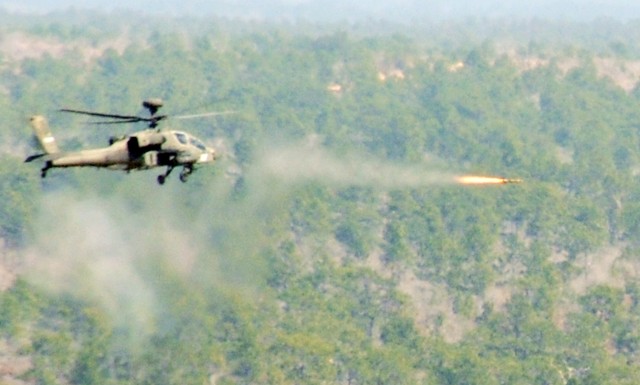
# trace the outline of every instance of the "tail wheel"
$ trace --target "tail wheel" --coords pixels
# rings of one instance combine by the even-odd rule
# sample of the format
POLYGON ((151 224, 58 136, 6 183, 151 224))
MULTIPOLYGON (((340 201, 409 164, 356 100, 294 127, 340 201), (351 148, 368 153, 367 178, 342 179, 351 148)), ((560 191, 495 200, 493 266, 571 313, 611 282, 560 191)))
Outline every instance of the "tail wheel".
POLYGON ((52 161, 48 161, 44 164, 46 165, 41 169, 41 178, 45 178, 48 170, 53 167, 52 165, 52 161))

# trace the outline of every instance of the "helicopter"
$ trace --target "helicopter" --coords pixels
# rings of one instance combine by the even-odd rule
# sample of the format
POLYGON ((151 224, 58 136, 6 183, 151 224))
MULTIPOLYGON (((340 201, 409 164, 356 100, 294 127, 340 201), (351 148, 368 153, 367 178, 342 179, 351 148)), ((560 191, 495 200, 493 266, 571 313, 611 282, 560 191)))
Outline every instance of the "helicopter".
MULTIPOLYGON (((166 172, 157 176, 157 182, 162 186, 175 167, 183 167, 178 177, 182 183, 186 182, 198 165, 214 162, 217 157, 216 150, 206 146, 201 140, 186 132, 175 130, 165 130, 158 128, 160 122, 169 116, 156 114, 163 105, 162 99, 149 99, 143 101, 142 106, 149 111, 149 116, 122 115, 71 109, 60 109, 61 112, 86 115, 107 120, 93 123, 98 124, 112 124, 146 122, 149 126, 144 130, 119 137, 111 137, 107 147, 68 152, 61 151, 50 129, 46 118, 41 115, 31 116, 30 122, 40 146, 44 152, 27 157, 24 162, 30 162, 42 158, 46 160, 40 176, 44 179, 51 168, 85 167, 93 167, 127 171, 152 169, 158 167, 166 167, 166 172)), ((227 112, 215 112, 202 114, 177 116, 172 118, 183 119, 224 114, 227 112)))

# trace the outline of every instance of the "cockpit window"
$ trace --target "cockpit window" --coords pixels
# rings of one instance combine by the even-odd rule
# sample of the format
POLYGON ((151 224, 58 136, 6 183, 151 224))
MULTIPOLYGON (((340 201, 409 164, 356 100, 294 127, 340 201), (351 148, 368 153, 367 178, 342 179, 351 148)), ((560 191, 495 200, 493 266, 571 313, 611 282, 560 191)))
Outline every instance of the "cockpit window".
POLYGON ((206 148, 203 143, 199 140, 195 138, 191 137, 191 144, 193 145, 202 151, 206 151, 206 148))
POLYGON ((181 144, 186 145, 188 142, 186 134, 179 132, 174 133, 174 134, 177 139, 181 144))

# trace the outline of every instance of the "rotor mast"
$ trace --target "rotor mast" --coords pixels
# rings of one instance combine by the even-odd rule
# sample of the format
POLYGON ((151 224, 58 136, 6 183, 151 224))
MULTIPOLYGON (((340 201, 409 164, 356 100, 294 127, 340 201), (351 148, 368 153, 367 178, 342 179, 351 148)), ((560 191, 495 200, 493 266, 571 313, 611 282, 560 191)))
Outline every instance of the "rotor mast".
POLYGON ((156 128, 158 125, 158 121, 164 118, 164 116, 155 117, 157 112, 163 105, 163 101, 158 98, 148 99, 143 101, 142 106, 148 110, 150 114, 149 128, 156 128))

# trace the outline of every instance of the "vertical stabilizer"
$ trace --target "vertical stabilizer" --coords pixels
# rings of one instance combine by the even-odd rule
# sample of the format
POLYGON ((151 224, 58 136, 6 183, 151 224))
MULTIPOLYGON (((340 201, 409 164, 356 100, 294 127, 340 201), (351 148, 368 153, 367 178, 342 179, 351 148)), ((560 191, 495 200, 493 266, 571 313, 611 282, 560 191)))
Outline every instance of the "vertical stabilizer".
POLYGON ((45 117, 40 115, 37 115, 30 118, 30 123, 39 142, 46 154, 54 154, 60 151, 58 146, 53 135, 50 130, 48 123, 45 117))

